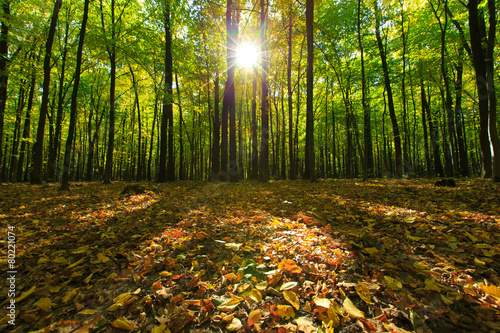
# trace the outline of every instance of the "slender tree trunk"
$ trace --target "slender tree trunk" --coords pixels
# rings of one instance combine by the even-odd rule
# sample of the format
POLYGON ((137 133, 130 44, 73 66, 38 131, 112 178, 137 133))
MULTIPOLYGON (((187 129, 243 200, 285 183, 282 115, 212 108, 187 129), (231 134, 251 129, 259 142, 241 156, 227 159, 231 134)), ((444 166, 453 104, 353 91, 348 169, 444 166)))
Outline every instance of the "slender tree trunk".
POLYGON ((58 91, 58 101, 56 114, 55 127, 54 139, 52 144, 49 150, 48 169, 47 178, 51 180, 55 180, 55 176, 59 174, 57 166, 58 166, 57 157, 59 150, 61 135, 61 129, 64 107, 65 91, 64 86, 66 67, 66 62, 68 49, 68 40, 69 34, 70 20, 67 20, 65 28, 64 46, 63 47, 61 63, 61 70, 59 86, 58 91))
POLYGON ((155 129, 156 121, 158 114, 158 93, 156 85, 155 86, 155 102, 153 120, 151 130, 149 152, 148 158, 147 175, 147 180, 150 181, 152 180, 152 173, 151 168, 152 158, 153 146, 155 129))
POLYGON ((219 73, 216 73, 216 76, 214 84, 214 108, 213 131, 213 135, 212 158, 212 178, 216 180, 220 172, 220 125, 219 102, 219 73))
POLYGON ((262 91, 261 120, 262 124, 261 131, 260 167, 260 181, 265 182, 269 181, 269 112, 268 89, 267 79, 269 66, 267 56, 267 43, 266 39, 267 21, 267 10, 264 0, 260 0, 261 14, 260 28, 261 38, 261 60, 262 74, 261 79, 262 91))
MULTIPOLYGON (((236 42, 238 39, 238 31, 239 19, 237 11, 234 9, 232 17, 230 33, 231 37, 230 53, 231 62, 231 66, 228 70, 228 79, 229 93, 227 97, 229 117, 229 180, 232 182, 238 182, 240 173, 237 160, 237 151, 236 128, 236 106, 235 93, 234 76, 236 64, 236 42)), ((228 0, 228 7, 231 1, 231 7, 235 5, 232 0, 228 0)))
POLYGON ((470 174, 468 163, 468 158, 465 143, 463 125, 461 116, 462 114, 462 90, 463 84, 462 80, 463 76, 463 65, 464 47, 460 45, 459 50, 458 62, 456 66, 456 72, 455 89, 456 101, 454 113, 456 130, 458 147, 459 151, 459 160, 460 174, 463 176, 468 177, 470 174))
POLYGON ((170 3, 168 0, 165 5, 164 14, 165 46, 165 55, 164 59, 165 75, 165 84, 163 102, 163 111, 160 132, 161 137, 160 148, 160 162, 157 182, 161 182, 170 181, 175 179, 175 166, 173 152, 173 116, 172 93, 172 58, 171 43, 172 39, 170 27, 170 3))
POLYGON ((427 175, 428 177, 432 177, 432 167, 429 150, 428 139, 427 126, 426 113, 428 113, 429 106, 428 106, 426 98, 425 89, 423 81, 423 78, 420 79, 421 93, 422 118, 422 123, 424 139, 424 151, 427 171, 427 175))
POLYGON ((476 75, 476 84, 478 95, 478 102, 480 122, 480 140, 482 171, 482 178, 492 178, 492 154, 490 145, 489 124, 489 105, 487 77, 487 66, 486 62, 487 50, 483 48, 483 42, 486 38, 486 30, 483 11, 478 9, 478 0, 469 0, 468 4, 470 36, 471 40, 471 49, 473 57, 473 64, 476 75))
POLYGON ((315 159, 314 136, 314 121, 313 94, 314 86, 313 88, 314 81, 313 77, 314 57, 314 33, 313 29, 314 19, 314 0, 306 0, 306 21, 307 43, 307 70, 306 74, 307 86, 306 120, 306 133, 305 156, 305 167, 304 178, 309 178, 312 182, 316 181, 315 159))
POLYGON ((293 8, 290 4, 290 9, 288 27, 288 48, 287 71, 287 81, 288 103, 288 117, 289 125, 288 132, 289 154, 289 179, 295 179, 296 175, 294 147, 293 134, 293 110, 291 74, 292 72, 292 34, 293 12, 293 8))
POLYGON ((59 12, 62 5, 62 0, 55 0, 54 7, 49 30, 49 34, 46 43, 44 65, 44 75, 42 99, 36 139, 36 141, 33 147, 33 168, 31 176, 31 184, 42 184, 43 158, 43 145, 46 119, 47 115, 49 96, 51 62, 52 48, 59 12))
POLYGON ((374 173, 373 149, 371 129, 371 117, 369 105, 367 99, 367 90, 365 70, 364 61, 364 51, 362 42, 361 29, 361 5, 362 1, 358 0, 357 19, 357 23, 358 43, 360 51, 361 63, 362 91, 362 101, 364 120, 364 144, 365 156, 363 170, 363 178, 373 177, 374 173))
MULTIPOLYGON (((78 90, 79 86, 81 70, 83 48, 87 23, 90 0, 85 0, 83 17, 81 27, 77 52, 77 59, 74 80, 74 84, 71 99, 70 121, 66 146, 63 171, 62 181, 60 189, 63 190, 69 190, 69 174, 71 150, 75 130, 77 113, 78 90)), ((79 176, 78 171, 77 174, 79 176)))
POLYGON ((252 137, 252 149, 251 174, 251 178, 257 180, 259 177, 259 164, 258 147, 257 124, 256 110, 257 106, 256 98, 257 94, 257 71, 254 67, 254 77, 252 83, 252 123, 251 127, 252 137))
POLYGON ((393 134, 394 142, 396 165, 395 176, 398 178, 402 177, 403 172, 402 163, 402 158, 401 139, 397 120, 395 112, 394 104, 388 69, 385 52, 380 33, 380 25, 379 12, 376 2, 375 5, 375 13, 376 19, 375 30, 378 47, 381 59, 388 102, 389 112, 390 117, 393 130, 393 134))
POLYGON ((8 78, 9 74, 8 69, 8 57, 9 53, 8 49, 9 43, 8 45, 9 22, 11 13, 10 12, 10 0, 4 0, 1 5, 2 9, 2 17, 0 39, 0 167, 4 158, 2 149, 3 145, 4 125, 4 118, 7 98, 8 78))
POLYGON ((36 76, 35 71, 31 68, 32 72, 31 75, 29 96, 28 97, 28 101, 25 119, 23 130, 22 141, 21 145, 19 158, 16 178, 18 182, 23 182, 23 175, 24 157, 28 156, 27 160, 29 161, 29 156, 26 151, 29 146, 28 141, 30 136, 31 122, 31 113, 33 102, 35 87, 36 76))
MULTIPOLYGON (((111 45, 107 45, 107 50, 110 62, 110 87, 109 104, 110 108, 108 122, 109 120, 108 136, 106 160, 103 181, 106 184, 111 183, 113 176, 113 165, 115 134, 115 100, 116 78, 116 43, 115 36, 116 38, 115 15, 115 0, 111 0, 111 32, 110 41, 111 45)), ((104 14, 101 1, 101 18, 103 31, 105 31, 104 14)))

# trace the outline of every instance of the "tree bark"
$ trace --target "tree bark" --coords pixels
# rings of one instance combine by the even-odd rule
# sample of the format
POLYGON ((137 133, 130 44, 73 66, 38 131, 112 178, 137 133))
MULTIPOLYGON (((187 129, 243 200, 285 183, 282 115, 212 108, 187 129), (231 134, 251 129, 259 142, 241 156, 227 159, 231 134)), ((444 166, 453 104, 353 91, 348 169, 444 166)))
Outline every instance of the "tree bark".
POLYGON ((287 82, 288 104, 288 140, 289 148, 288 146, 289 156, 289 179, 295 179, 296 177, 295 159, 294 152, 293 127, 293 112, 292 89, 291 77, 292 69, 292 34, 293 12, 293 8, 290 4, 290 9, 288 27, 288 48, 287 71, 287 82))
POLYGON ((376 2, 375 5, 375 13, 376 19, 375 30, 378 47, 382 64, 385 85, 387 94, 389 113, 391 121, 393 132, 394 143, 395 151, 396 167, 395 174, 396 178, 401 178, 403 173, 402 162, 402 158, 401 139, 397 120, 395 112, 394 104, 388 69, 387 63, 386 56, 380 33, 380 23, 379 12, 376 2))
POLYGON ((43 156, 43 145, 46 119, 48 107, 50 82, 51 62, 52 49, 59 12, 62 5, 62 0, 55 0, 50 26, 45 48, 45 56, 43 69, 44 75, 42 99, 40 109, 40 113, 37 132, 36 141, 33 147, 33 168, 31 176, 31 184, 42 184, 43 156))
POLYGON ((261 80, 262 91, 261 116, 262 127, 261 128, 261 138, 260 161, 260 182, 267 182, 269 179, 269 112, 268 89, 267 79, 269 66, 267 56, 267 44, 266 40, 267 20, 267 10, 264 0, 260 0, 261 14, 260 28, 261 38, 261 65, 262 69, 261 80))
POLYGON ((305 163, 304 178, 309 179, 313 182, 316 181, 315 159, 314 136, 314 115, 313 100, 314 96, 313 94, 314 86, 313 88, 314 80, 313 76, 314 64, 314 26, 313 28, 314 20, 314 0, 306 0, 306 23, 307 45, 307 64, 306 79, 307 91, 306 114, 306 133, 305 156, 305 163))
POLYGON ((8 49, 9 43, 8 45, 9 22, 11 13, 10 12, 10 0, 5 0, 2 4, 3 17, 6 18, 1 22, 0 45, 0 167, 4 158, 2 149, 3 145, 4 125, 4 119, 7 97, 8 75, 9 77, 8 68, 8 57, 9 53, 8 49))
MULTIPOLYGON (((110 41, 111 45, 107 45, 107 50, 110 61, 110 85, 109 108, 110 106, 109 115, 109 122, 106 161, 103 178, 103 182, 107 184, 111 183, 113 176, 113 156, 115 136, 115 99, 116 77, 116 43, 115 39, 116 35, 115 18, 115 0, 111 0, 111 34, 110 41)), ((101 16, 103 31, 105 27, 104 22, 104 15, 101 1, 101 16)))
POLYGON ((70 121, 67 140, 66 143, 66 148, 64 162, 62 180, 60 190, 69 190, 69 179, 70 159, 74 135, 76 125, 78 93, 78 91, 80 80, 82 57, 86 28, 88 18, 89 4, 90 0, 85 0, 83 17, 81 27, 77 52, 77 59, 74 80, 74 84, 71 99, 70 121))

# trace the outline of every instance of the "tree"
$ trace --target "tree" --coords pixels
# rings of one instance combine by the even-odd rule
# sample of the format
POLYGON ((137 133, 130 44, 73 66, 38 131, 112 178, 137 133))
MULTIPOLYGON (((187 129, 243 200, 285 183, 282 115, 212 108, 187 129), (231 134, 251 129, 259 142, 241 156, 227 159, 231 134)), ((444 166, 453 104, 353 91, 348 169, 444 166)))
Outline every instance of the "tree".
POLYGON ((163 107, 162 120, 160 130, 161 139, 160 146, 160 161, 157 181, 160 182, 171 181, 175 179, 175 175, 173 149, 173 107, 172 103, 173 93, 172 89, 173 77, 172 69, 173 65, 171 44, 172 42, 170 14, 170 0, 167 0, 164 5, 164 21, 165 43, 164 66, 165 84, 163 98, 163 107), (167 154, 168 156, 168 165, 167 162, 167 154), (167 144, 167 138, 168 140, 168 147, 167 144))
POLYGON ((314 95, 314 79, 313 75, 314 61, 314 26, 313 28, 314 20, 314 0, 306 0, 306 21, 307 43, 307 71, 306 78, 307 82, 306 123, 306 133, 305 156, 305 165, 304 178, 310 179, 312 181, 316 181, 315 159, 314 142, 314 107, 313 103, 314 95))
POLYGON ((374 3, 375 9, 375 31, 377 43, 381 60, 385 86, 387 93, 388 106, 393 132, 396 166, 396 172, 395 176, 398 178, 402 177, 403 171, 402 166, 403 162, 402 158, 401 139, 397 120, 395 110, 393 97, 387 62, 386 55, 381 36, 380 31, 380 12, 377 5, 377 2, 374 3))
POLYGON ((65 149, 63 173, 60 190, 69 190, 69 174, 71 154, 77 118, 77 114, 78 92, 80 80, 83 49, 89 9, 89 4, 90 0, 85 0, 84 5, 84 11, 80 31, 77 53, 77 59, 75 71, 73 89, 71 99, 70 121, 67 139, 65 149))
POLYGON ((261 78, 262 99, 261 106, 261 136, 260 159, 260 173, 259 180, 266 183, 269 179, 269 112, 268 89, 267 78, 268 74, 267 45, 266 41, 267 19, 267 11, 264 0, 260 0, 260 32, 261 54, 261 65, 262 69, 261 78))
POLYGON ((468 4, 469 22, 469 27, 471 39, 471 49, 473 57, 473 67, 474 65, 480 120, 480 135, 482 174, 483 178, 492 178, 496 182, 500 181, 500 145, 496 127, 496 93, 494 87, 494 72, 493 68, 494 64, 493 54, 495 41, 496 23, 496 13, 495 2, 492 0, 488 0, 489 24, 488 33, 486 33, 486 27, 483 10, 479 9, 477 0, 469 0, 468 4))
POLYGON ((45 55, 43 69, 44 77, 42 89, 43 89, 41 102, 36 141, 33 147, 33 168, 31 176, 31 184, 42 184, 43 160, 43 145, 46 119, 48 110, 51 69, 52 48, 59 12, 62 5, 62 0, 56 0, 51 18, 50 26, 48 36, 45 47, 45 55))

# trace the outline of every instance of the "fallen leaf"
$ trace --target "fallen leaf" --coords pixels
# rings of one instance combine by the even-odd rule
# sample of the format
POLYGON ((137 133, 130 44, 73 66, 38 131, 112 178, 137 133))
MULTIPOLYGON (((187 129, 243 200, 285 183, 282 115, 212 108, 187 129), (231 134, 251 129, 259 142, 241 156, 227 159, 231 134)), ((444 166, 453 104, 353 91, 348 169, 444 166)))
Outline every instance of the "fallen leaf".
POLYGON ((130 331, 136 330, 134 324, 127 319, 123 317, 117 319, 110 324, 113 326, 113 327, 130 331))
POLYGON ((357 308, 347 296, 344 300, 343 305, 344 308, 351 318, 357 319, 364 318, 366 318, 365 317, 364 313, 357 308))
POLYGON ((260 309, 256 309, 249 313, 247 321, 248 326, 251 326, 257 322, 258 322, 262 315, 262 311, 260 309))
POLYGON ((296 294, 292 291, 288 290, 284 290, 286 291, 283 291, 284 298, 297 310, 299 310, 300 306, 300 301, 296 294))
POLYGON ((373 304, 371 301, 370 291, 368 287, 362 282, 359 282, 356 286, 356 291, 360 298, 368 304, 373 304))
POLYGON ((292 307, 288 305, 277 305, 277 311, 279 315, 282 319, 286 320, 290 318, 294 318, 295 317, 295 313, 292 307))
POLYGON ((226 327, 227 330, 230 331, 237 331, 243 327, 241 321, 237 318, 236 317, 231 320, 226 327))

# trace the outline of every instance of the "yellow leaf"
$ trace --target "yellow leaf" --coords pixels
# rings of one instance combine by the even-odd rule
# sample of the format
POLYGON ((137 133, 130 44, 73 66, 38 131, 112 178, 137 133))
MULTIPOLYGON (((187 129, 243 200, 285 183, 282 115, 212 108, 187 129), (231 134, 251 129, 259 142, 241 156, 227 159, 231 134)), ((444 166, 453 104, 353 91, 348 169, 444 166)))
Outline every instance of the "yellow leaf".
POLYGON ((373 247, 369 248, 365 248, 364 251, 373 256, 376 257, 380 254, 380 251, 376 248, 373 247))
POLYGON ((172 274, 172 273, 167 271, 163 271, 159 273, 159 275, 164 277, 171 276, 172 274))
POLYGON ((232 299, 228 299, 221 304, 217 307, 218 310, 226 312, 234 311, 239 304, 240 302, 240 300, 235 298, 230 298, 232 299))
POLYGON ((86 245, 78 247, 75 251, 72 252, 73 254, 84 253, 89 249, 89 245, 86 245))
POLYGON ((295 317, 295 313, 292 307, 287 305, 277 305, 278 314, 279 314, 281 318, 286 320, 290 318, 294 318, 295 317))
POLYGON ((76 262, 72 264, 67 267, 68 269, 71 268, 75 267, 82 263, 85 259, 86 258, 82 258, 76 262))
POLYGON ((328 309, 330 307, 331 301, 329 299, 323 298, 314 297, 313 300, 313 301, 318 307, 322 307, 326 309, 328 309))
POLYGON ((242 328, 243 326, 241 322, 238 318, 233 318, 230 323, 228 323, 227 327, 226 325, 226 329, 229 331, 236 331, 242 328))
POLYGON ((41 264, 42 264, 46 263, 50 261, 50 259, 42 257, 36 262, 40 265, 41 264))
POLYGON ((122 318, 117 319, 110 324, 114 327, 131 331, 135 330, 135 328, 134 324, 125 318, 124 317, 120 317, 122 318))
POLYGON ((327 313, 327 317, 323 319, 323 323, 329 327, 338 327, 340 324, 340 319, 338 315, 335 307, 332 302, 332 304, 328 310, 327 313))
POLYGON ((290 281, 285 283, 281 286, 280 290, 289 290, 294 288, 294 287, 298 285, 298 283, 293 281, 290 281))
POLYGON ((107 257, 102 253, 98 253, 97 255, 98 261, 104 263, 110 260, 108 257, 107 257))
POLYGON ((292 291, 290 290, 287 290, 283 291, 284 298, 297 310, 299 310, 300 306, 300 301, 296 294, 292 291))
POLYGON ((58 257, 56 258, 52 261, 53 263, 62 264, 68 264, 68 262, 66 258, 62 257, 58 257))
POLYGON ((356 287, 356 291, 360 298, 368 304, 374 304, 371 302, 371 298, 369 289, 364 283, 360 282, 359 282, 356 287))
POLYGON ((33 293, 36 289, 35 285, 34 287, 33 285, 28 291, 24 292, 23 293, 21 296, 15 299, 16 303, 21 301, 33 293))
POLYGON ((425 289, 427 290, 431 290, 439 292, 441 292, 441 287, 432 279, 425 279, 425 289))
POLYGON ((365 318, 365 317, 364 313, 357 308, 348 297, 346 297, 343 303, 343 306, 344 308, 351 318, 358 319, 365 318))
POLYGON ((483 284, 479 284, 479 285, 484 292, 495 298, 500 299, 500 290, 497 286, 493 285, 491 285, 487 286, 483 284))
POLYGON ((253 300, 253 301, 258 302, 262 301, 262 294, 256 289, 251 289, 253 290, 249 293, 248 297, 253 300))
POLYGON ((127 292, 129 293, 124 293, 114 298, 113 301, 115 303, 124 303, 131 297, 131 293, 127 292))
POLYGON ((96 313, 97 311, 93 309, 85 309, 79 312, 78 313, 78 314, 85 315, 91 315, 96 313))
POLYGON ((448 306, 452 304, 453 304, 453 300, 451 300, 445 296, 441 294, 440 295, 441 299, 445 305, 449 305, 448 306))
POLYGON ((91 273, 88 277, 84 279, 84 281, 86 284, 90 283, 90 281, 94 273, 91 273))
POLYGON ((163 324, 162 325, 154 327, 152 333, 170 333, 170 330, 165 326, 167 325, 163 324))
POLYGON ((477 237, 474 236, 468 232, 466 232, 465 235, 468 236, 471 241, 475 243, 478 240, 477 237))
POLYGON ((420 270, 428 270, 431 268, 426 264, 421 262, 417 262, 417 261, 413 263, 413 267, 420 270))
POLYGON ((41 298, 37 303, 37 307, 41 309, 46 312, 52 311, 51 310, 52 305, 50 299, 51 298, 41 298))
POLYGON ((260 309, 256 309, 251 312, 250 313, 248 317, 247 322, 248 326, 252 326, 254 323, 258 322, 262 315, 262 313, 260 309))
POLYGON ((483 261, 475 257, 474 260, 474 262, 476 266, 485 267, 486 265, 485 261, 483 261))
POLYGON ((385 281, 388 288, 395 291, 400 289, 402 288, 402 284, 400 281, 389 276, 384 276, 385 281))

